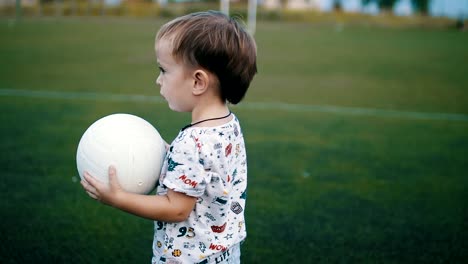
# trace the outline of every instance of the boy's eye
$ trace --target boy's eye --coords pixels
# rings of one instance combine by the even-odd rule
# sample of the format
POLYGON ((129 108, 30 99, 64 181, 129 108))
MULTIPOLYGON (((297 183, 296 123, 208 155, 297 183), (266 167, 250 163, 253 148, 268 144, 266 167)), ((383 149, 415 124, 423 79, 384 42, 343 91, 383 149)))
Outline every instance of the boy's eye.
POLYGON ((159 69, 161 73, 165 73, 164 67, 163 69, 160 65, 159 68, 159 69))

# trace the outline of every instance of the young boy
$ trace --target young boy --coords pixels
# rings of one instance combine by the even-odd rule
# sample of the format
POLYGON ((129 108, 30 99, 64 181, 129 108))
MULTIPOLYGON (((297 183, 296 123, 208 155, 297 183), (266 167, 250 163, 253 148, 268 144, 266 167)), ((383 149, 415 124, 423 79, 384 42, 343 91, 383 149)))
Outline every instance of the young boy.
POLYGON ((170 109, 179 112, 191 112, 192 123, 182 128, 175 140, 169 146, 155 195, 141 195, 124 192, 117 181, 115 167, 109 167, 109 185, 102 184, 86 172, 82 185, 91 197, 104 203, 138 216, 154 220, 155 228, 152 263, 240 263, 240 244, 246 237, 246 232, 244 215, 247 183, 247 161, 243 136, 238 119, 228 108, 228 103, 237 104, 242 100, 257 70, 256 63, 256 45, 253 39, 237 21, 219 12, 210 11, 190 14, 173 20, 162 26, 156 37, 155 46, 157 61, 161 70, 156 82, 160 87, 161 96, 167 100, 170 109))

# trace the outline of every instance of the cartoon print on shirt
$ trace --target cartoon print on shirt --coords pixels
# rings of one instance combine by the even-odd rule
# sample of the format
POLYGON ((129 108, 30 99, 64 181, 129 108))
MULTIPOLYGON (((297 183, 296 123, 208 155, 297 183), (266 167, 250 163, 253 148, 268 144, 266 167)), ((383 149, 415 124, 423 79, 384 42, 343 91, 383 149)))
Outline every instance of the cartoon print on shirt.
POLYGON ((199 242, 199 248, 202 253, 204 253, 206 249, 206 245, 202 242, 199 242))
POLYGON ((226 145, 225 152, 225 156, 227 157, 231 154, 232 150, 232 143, 228 143, 230 144, 227 146, 226 145))
POLYGON ((209 249, 219 251, 224 251, 228 248, 226 246, 219 244, 217 244, 211 243, 209 247, 209 249))
POLYGON ((164 228, 166 224, 166 223, 159 221, 155 221, 157 226, 157 230, 160 230, 164 228))
POLYGON ((198 150, 199 151, 200 151, 203 145, 200 141, 199 138, 195 137, 194 136, 194 140, 196 144, 196 146, 198 150))
POLYGON ((232 181, 235 181, 237 174, 237 168, 235 169, 234 170, 232 174, 232 181))
POLYGON ((239 233, 240 233, 243 227, 244 223, 242 220, 241 223, 240 221, 238 225, 239 229, 239 233))
POLYGON ((184 184, 188 186, 190 186, 195 189, 198 184, 198 182, 194 180, 190 179, 185 175, 181 175, 179 178, 183 183, 184 184))
POLYGON ((247 192, 245 191, 241 194, 240 198, 242 199, 246 199, 247 195, 247 192))
POLYGON ((190 136, 190 137, 194 142, 196 146, 198 151, 200 151, 203 146, 202 142, 200 140, 200 135, 205 134, 200 131, 198 134, 196 131, 197 130, 192 130, 192 132, 190 136))
POLYGON ((234 133, 236 137, 239 135, 239 130, 237 125, 234 125, 234 133))
POLYGON ((235 153, 236 158, 238 158, 238 157, 241 152, 240 144, 236 144, 235 153))
POLYGON ((216 150, 222 149, 222 143, 216 143, 215 145, 214 143, 213 149, 216 150))
POLYGON ((208 218, 208 219, 212 221, 216 221, 216 218, 213 217, 213 215, 207 212, 206 212, 204 216, 208 218))
POLYGON ((168 165, 167 170, 170 171, 174 171, 177 166, 182 165, 183 165, 183 164, 173 161, 172 158, 169 158, 168 161, 168 165))
POLYGON ((174 238, 171 237, 169 240, 169 238, 166 234, 165 239, 165 243, 167 247, 167 249, 172 249, 173 247, 174 238))
POLYGON ((236 177, 235 177, 237 174, 237 168, 232 174, 233 177, 232 182, 233 180, 232 186, 235 186, 243 182, 243 180, 241 179, 236 180, 236 177))
POLYGON ((179 235, 178 233, 177 237, 182 237, 184 236, 188 238, 194 238, 195 236, 194 228, 190 227, 188 228, 184 226, 179 228, 179 235))
POLYGON ((178 249, 175 249, 172 253, 173 256, 176 257, 180 257, 182 255, 182 251, 178 249))
POLYGON ((212 231, 216 233, 220 233, 224 232, 224 231, 226 227, 227 223, 226 221, 223 225, 219 226, 211 226, 212 231))
POLYGON ((193 250, 195 249, 195 245, 188 242, 185 242, 183 243, 184 249, 193 250))
POLYGON ((241 205, 241 204, 236 201, 235 201, 231 203, 231 211, 232 211, 237 214, 240 214, 243 210, 242 206, 241 205))
POLYGON ((183 132, 182 130, 174 141, 177 142, 179 142, 183 141, 186 135, 186 130, 183 130, 183 132))
POLYGON ((225 197, 216 197, 214 201, 213 202, 214 204, 223 205, 227 204, 228 201, 227 201, 225 197))
POLYGON ((172 142, 169 153, 167 154, 161 175, 157 193, 163 195, 173 188, 197 197, 196 207, 187 221, 176 223, 155 223, 155 233, 153 251, 158 260, 163 256, 166 260, 166 264, 170 262, 189 263, 196 263, 207 260, 209 264, 214 260, 213 255, 226 250, 245 239, 244 210, 244 200, 246 196, 247 170, 247 162, 242 134, 235 120, 230 124, 220 127, 207 129, 199 127, 190 128, 179 133, 178 137, 172 142))

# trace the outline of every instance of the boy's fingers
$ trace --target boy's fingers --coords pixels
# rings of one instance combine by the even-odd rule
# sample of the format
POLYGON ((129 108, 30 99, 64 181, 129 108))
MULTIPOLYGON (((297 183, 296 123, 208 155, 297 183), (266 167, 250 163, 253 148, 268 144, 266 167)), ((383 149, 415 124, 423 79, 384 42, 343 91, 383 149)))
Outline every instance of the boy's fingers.
POLYGON ((114 166, 110 166, 108 170, 109 178, 109 182, 110 184, 114 184, 116 180, 116 170, 114 166))
POLYGON ((116 168, 114 166, 110 166, 108 171, 109 175, 109 183, 112 189, 113 188, 118 188, 120 186, 118 181, 116 168))
POLYGON ((96 189, 92 186, 85 180, 83 180, 80 182, 82 186, 88 193, 92 192, 95 193, 96 191, 96 189))
POLYGON ((84 179, 80 181, 80 183, 84 189, 86 189, 88 184, 87 185, 86 179, 85 181, 84 179))
POLYGON ((95 193, 96 193, 96 189, 90 185, 87 181, 83 179, 80 183, 90 197, 97 200, 98 199, 95 193))
POLYGON ((88 172, 84 172, 84 178, 88 184, 92 184, 92 177, 88 172))
POLYGON ((97 180, 91 175, 87 172, 84 172, 84 177, 87 183, 94 188, 96 188, 99 184, 100 182, 97 180))
POLYGON ((87 191, 86 191, 90 197, 96 200, 98 200, 97 196, 91 192, 87 191))
POLYGON ((114 178, 116 175, 116 170, 114 166, 109 166, 108 172, 109 176, 109 178, 114 178))

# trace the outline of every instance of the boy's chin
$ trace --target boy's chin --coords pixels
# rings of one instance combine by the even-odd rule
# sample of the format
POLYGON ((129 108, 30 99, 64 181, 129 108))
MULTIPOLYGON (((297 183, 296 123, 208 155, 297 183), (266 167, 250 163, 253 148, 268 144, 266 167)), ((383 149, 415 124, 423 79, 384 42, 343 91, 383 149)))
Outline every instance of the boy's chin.
POLYGON ((187 112, 182 110, 178 107, 173 105, 172 105, 168 102, 169 109, 170 109, 175 112, 187 112))

